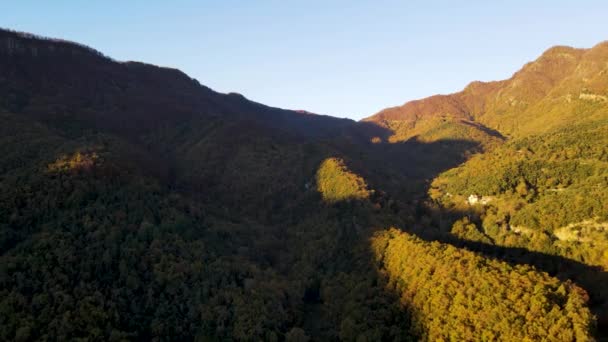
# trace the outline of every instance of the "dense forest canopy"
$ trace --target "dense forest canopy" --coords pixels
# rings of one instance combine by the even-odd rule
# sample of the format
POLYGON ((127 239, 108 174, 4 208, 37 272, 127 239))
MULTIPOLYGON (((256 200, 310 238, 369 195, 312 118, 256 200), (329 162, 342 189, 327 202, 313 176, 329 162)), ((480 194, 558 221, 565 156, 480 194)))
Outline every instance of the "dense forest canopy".
POLYGON ((470 84, 463 92, 420 100, 387 110, 361 122, 275 108, 252 102, 238 94, 219 94, 177 70, 135 62, 119 63, 87 47, 0 29, 0 291, 0 340, 98 340, 295 341, 524 340, 588 341, 607 336, 608 310, 608 167, 608 45, 604 42, 589 50, 554 47, 506 81, 470 84))

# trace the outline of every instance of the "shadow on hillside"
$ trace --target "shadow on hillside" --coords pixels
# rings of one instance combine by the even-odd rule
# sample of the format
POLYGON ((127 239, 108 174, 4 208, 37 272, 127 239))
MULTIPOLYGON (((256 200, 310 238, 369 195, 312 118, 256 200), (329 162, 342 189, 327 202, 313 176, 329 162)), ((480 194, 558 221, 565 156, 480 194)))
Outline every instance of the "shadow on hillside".
POLYGON ((493 137, 499 138, 499 139, 504 141, 505 137, 499 132, 495 130, 475 122, 462 120, 461 123, 474 127, 493 137))
MULTIPOLYGON (((590 297, 589 306, 598 319, 598 331, 600 339, 605 339, 608 335, 608 288, 608 273, 600 267, 592 266, 562 256, 533 251, 524 248, 508 247, 461 239, 447 232, 441 223, 425 222, 428 226, 420 224, 423 216, 441 216, 462 217, 472 215, 467 212, 457 212, 440 209, 438 213, 429 214, 430 209, 425 206, 422 200, 426 199, 429 184, 437 175, 466 161, 470 153, 481 152, 481 146, 474 141, 460 140, 444 140, 427 143, 413 139, 402 143, 386 143, 384 138, 380 143, 366 145, 356 153, 345 151, 345 157, 349 168, 361 175, 368 181, 373 189, 379 190, 386 204, 390 199, 396 200, 401 208, 395 208, 395 212, 402 220, 399 225, 401 229, 427 241, 436 241, 472 251, 484 256, 506 262, 512 265, 524 264, 533 266, 537 269, 563 281, 572 281, 586 290, 590 297)), ((388 138, 391 132, 385 132, 369 123, 368 129, 376 129, 368 138, 380 131, 383 137, 388 138)))
POLYGON ((388 192, 390 196, 403 201, 409 201, 426 197, 427 184, 442 172, 455 167, 466 161, 472 153, 482 152, 483 148, 479 142, 459 139, 446 139, 430 142, 421 141, 416 137, 400 142, 389 143, 388 139, 394 132, 373 122, 357 122, 360 146, 353 150, 339 146, 339 148, 351 169, 362 176, 371 183, 372 188, 388 192))
MULTIPOLYGON (((309 235, 320 241, 331 240, 324 219, 332 214, 340 224, 334 256, 342 253, 344 257, 321 259, 310 272, 316 277, 325 272, 332 275, 346 268, 358 272, 352 257, 363 241, 353 233, 363 222, 356 222, 352 207, 321 208, 306 187, 320 161, 333 156, 343 157, 351 169, 365 178, 376 189, 375 200, 382 201, 393 217, 407 216, 401 223, 419 220, 422 208, 417 202, 425 197, 429 182, 440 173, 463 163, 469 154, 482 149, 477 142, 464 140, 445 140, 428 143, 414 139, 398 143, 386 143, 393 132, 372 122, 361 122, 268 107, 235 94, 218 94, 179 71, 138 63, 117 63, 102 57, 95 51, 70 44, 36 40, 1 31, 0 38, 11 38, 11 51, 0 54, 0 63, 10 66, 0 82, 0 91, 6 99, 0 106, 7 111, 43 124, 61 136, 73 140, 97 133, 111 136, 120 142, 111 149, 121 165, 133 165, 134 175, 141 174, 155 178, 172 190, 189 196, 197 206, 182 205, 173 195, 169 200, 186 213, 200 205, 226 222, 243 224, 240 232, 233 223, 220 233, 233 253, 244 254, 262 266, 276 268, 284 255, 291 256, 296 244, 307 246, 312 242, 296 235, 293 245, 286 244, 285 227, 291 228, 301 220, 324 210, 309 235), (277 165, 286 155, 296 153, 289 148, 310 144, 310 153, 305 147, 293 160, 277 165), (192 179, 187 179, 178 168, 179 162, 192 171, 192 179), (263 159, 272 150, 279 157, 263 159), (19 42, 21 52, 13 51, 14 42, 19 42), (249 217, 261 226, 246 224, 249 217), (301 208, 294 205, 299 201, 306 202, 301 208), (306 163, 298 159, 301 154, 307 158, 306 163), (290 172, 297 168, 305 171, 290 172)), ((515 248, 509 248, 457 239, 430 227, 410 231, 425 240, 442 242, 515 264, 530 264, 563 280, 571 279, 587 289, 591 295, 596 313, 605 303, 602 286, 608 283, 606 272, 562 257, 515 248)), ((314 301, 319 294, 308 290, 303 301, 314 301)), ((294 264, 286 262, 286 273, 292 272, 294 264)), ((485 130, 493 137, 499 132, 485 130)), ((121 224, 130 216, 123 214, 121 224)), ((293 256, 305 259, 308 255, 293 256)), ((313 310, 308 316, 317 316, 313 310)), ((304 249, 306 253, 318 252, 304 249)), ((174 227, 176 233, 184 234, 174 227)))

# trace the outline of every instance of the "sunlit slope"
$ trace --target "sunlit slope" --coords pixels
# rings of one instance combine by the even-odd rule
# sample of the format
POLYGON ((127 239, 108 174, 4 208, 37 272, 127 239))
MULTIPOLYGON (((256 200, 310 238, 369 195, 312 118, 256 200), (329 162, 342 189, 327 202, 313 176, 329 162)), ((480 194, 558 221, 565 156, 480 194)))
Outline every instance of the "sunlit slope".
MULTIPOLYGON (((448 95, 437 95, 425 99, 408 102, 402 106, 386 109, 364 120, 381 124, 393 130, 395 140, 404 140, 416 135, 425 136, 447 122, 454 126, 453 130, 462 131, 461 123, 471 121, 507 136, 521 137, 531 134, 540 133, 566 126, 574 122, 591 122, 606 116, 608 103, 608 43, 601 43, 590 49, 578 49, 560 46, 551 48, 536 60, 527 64, 507 80, 492 82, 473 82, 460 92, 448 95)), ((471 134, 470 138, 486 143, 491 141, 490 137, 482 137, 471 134)))
POLYGON ((471 205, 483 212, 483 230, 496 241, 515 241, 522 238, 535 240, 547 233, 549 237, 548 242, 551 251, 594 265, 608 266, 608 255, 604 251, 608 243, 608 231, 604 226, 608 219, 608 120, 592 124, 579 124, 550 133, 514 140, 486 154, 476 156, 463 165, 442 174, 434 181, 431 196, 445 205, 463 209, 471 205), (470 195, 477 197, 471 201, 470 195))
POLYGON ((594 324, 593 317, 585 305, 586 295, 584 291, 570 283, 563 283, 527 266, 512 266, 505 263, 479 256, 471 252, 436 242, 429 243, 394 228, 377 233, 372 240, 376 259, 389 280, 388 286, 399 293, 403 305, 410 307, 413 323, 411 329, 424 341, 452 340, 459 341, 491 340, 520 341, 549 340, 560 341, 588 341, 593 340, 589 334, 594 324))

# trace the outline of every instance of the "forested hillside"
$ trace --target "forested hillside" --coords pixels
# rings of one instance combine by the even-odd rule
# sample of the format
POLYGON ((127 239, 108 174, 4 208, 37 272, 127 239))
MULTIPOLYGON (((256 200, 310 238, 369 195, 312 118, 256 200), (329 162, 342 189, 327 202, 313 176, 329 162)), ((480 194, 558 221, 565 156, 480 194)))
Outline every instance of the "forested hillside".
MULTIPOLYGON (((594 340, 607 311, 605 233, 607 214, 606 118, 604 102, 585 96, 570 99, 578 104, 576 125, 555 125, 555 130, 505 130, 482 110, 490 107, 476 95, 495 91, 468 86, 470 101, 479 104, 477 113, 437 115, 434 108, 421 126, 396 116, 390 124, 374 120, 361 122, 275 108, 253 102, 240 95, 217 93, 177 70, 133 62, 117 62, 92 49, 73 43, 4 30, 0 31, 0 233, 0 340, 185 340, 344 341, 473 340, 594 340)), ((548 73, 541 84, 527 76, 516 82, 539 91, 516 90, 538 99, 558 82, 578 83, 578 73, 599 88, 607 74, 598 66, 604 57, 590 57, 590 51, 565 49, 577 66, 563 62, 554 74, 540 67, 533 75, 548 73)), ((451 100, 430 106, 446 113, 455 104, 451 100)), ((600 96, 599 90, 587 84, 584 94, 600 96)), ((415 110, 427 110, 424 100, 415 110)))
POLYGON ((434 239, 453 241, 457 244, 509 260, 519 260, 531 263, 558 277, 577 281, 584 286, 591 296, 591 306, 598 317, 602 334, 606 333, 608 318, 608 293, 603 286, 608 268, 608 147, 608 44, 602 43, 590 49, 577 49, 566 47, 552 47, 535 61, 529 63, 507 80, 487 83, 473 82, 461 92, 449 95, 440 95, 408 103, 401 107, 389 108, 367 119, 395 131, 389 140, 399 141, 413 136, 430 141, 441 139, 435 132, 448 132, 448 137, 467 135, 459 127, 468 120, 488 128, 485 132, 495 132, 502 138, 498 143, 488 135, 468 134, 468 138, 486 146, 484 153, 477 154, 458 167, 442 173, 432 181, 424 207, 435 233, 427 233, 434 239), (520 253, 534 252, 527 256, 520 253))

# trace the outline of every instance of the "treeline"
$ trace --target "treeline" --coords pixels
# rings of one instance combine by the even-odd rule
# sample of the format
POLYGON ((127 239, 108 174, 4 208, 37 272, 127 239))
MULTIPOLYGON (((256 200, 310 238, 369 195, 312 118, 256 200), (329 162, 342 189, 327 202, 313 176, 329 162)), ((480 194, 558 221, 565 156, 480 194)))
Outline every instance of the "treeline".
POLYGON ((93 55, 101 57, 108 60, 115 61, 114 59, 93 48, 83 44, 76 42, 60 39, 47 37, 26 32, 12 30, 4 28, 0 28, 0 37, 5 36, 5 41, 8 45, 8 49, 23 49, 23 45, 19 44, 18 40, 22 40, 30 45, 30 48, 35 48, 34 44, 40 45, 41 42, 45 42, 52 43, 52 48, 48 48, 48 51, 53 51, 53 48, 60 46, 65 49, 71 50, 75 48, 82 50, 93 55))

